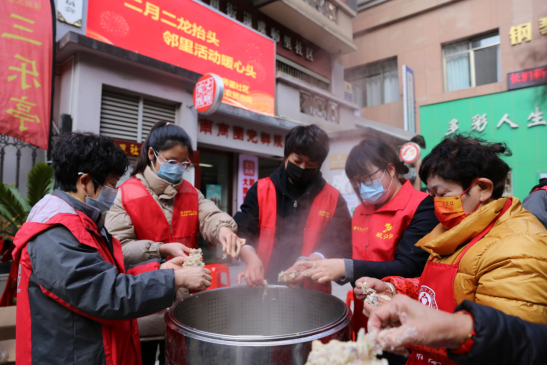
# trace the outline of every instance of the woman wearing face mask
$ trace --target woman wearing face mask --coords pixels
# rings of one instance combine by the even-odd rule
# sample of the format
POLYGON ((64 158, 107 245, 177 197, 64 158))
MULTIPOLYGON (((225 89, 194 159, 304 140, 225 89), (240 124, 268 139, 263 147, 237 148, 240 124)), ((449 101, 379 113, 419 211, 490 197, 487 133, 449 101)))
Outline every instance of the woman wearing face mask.
MULTIPOLYGON (((464 136, 455 136, 442 140, 423 161, 419 174, 434 199, 435 211, 440 223, 434 230, 418 242, 416 246, 427 251, 431 255, 420 278, 410 279, 399 277, 389 277, 379 280, 367 277, 358 280, 357 284, 363 282, 381 294, 391 297, 397 292, 407 295, 433 308, 450 312, 465 299, 494 308, 533 323, 546 323, 547 318, 546 279, 546 229, 531 213, 522 207, 518 198, 502 196, 509 167, 498 155, 511 156, 509 149, 503 143, 488 143, 480 139, 464 136)), ((446 349, 433 349, 422 346, 411 346, 413 351, 407 364, 454 364, 448 359, 446 349)), ((462 346, 452 352, 465 356, 473 347, 474 331, 462 340, 462 346)), ((368 313, 374 308, 364 303, 364 311, 368 313)), ((358 299, 366 298, 356 289, 358 299)))
MULTIPOLYGON (((126 267, 151 259, 184 256, 193 248, 197 248, 198 230, 207 241, 222 244, 224 252, 234 257, 238 256, 242 243, 236 234, 237 226, 232 217, 218 209, 214 202, 207 199, 187 181, 183 180, 184 173, 190 166, 190 161, 193 151, 190 139, 182 128, 160 120, 154 125, 144 143, 131 178, 122 185, 112 207, 105 218, 108 231, 121 242, 126 267)), ((142 350, 143 364, 154 364, 157 346, 162 349, 163 342, 164 330, 163 312, 139 319, 139 328, 142 341, 142 350)), ((178 298, 188 294, 188 290, 183 289, 178 292, 178 298)))
MULTIPOLYGON (((322 260, 304 274, 321 283, 343 279, 352 283, 357 279, 363 276, 381 278, 392 275, 413 277, 420 275, 428 257, 428 253, 415 247, 415 243, 430 232, 438 223, 434 213, 433 199, 426 194, 413 188, 410 182, 402 177, 408 170, 399 159, 395 149, 379 139, 364 139, 350 151, 346 164, 346 173, 358 197, 362 203, 354 212, 352 223, 352 243, 353 251, 352 260, 322 260)), ((352 326, 355 332, 367 325, 367 319, 362 313, 362 301, 354 301, 355 308, 352 326)))

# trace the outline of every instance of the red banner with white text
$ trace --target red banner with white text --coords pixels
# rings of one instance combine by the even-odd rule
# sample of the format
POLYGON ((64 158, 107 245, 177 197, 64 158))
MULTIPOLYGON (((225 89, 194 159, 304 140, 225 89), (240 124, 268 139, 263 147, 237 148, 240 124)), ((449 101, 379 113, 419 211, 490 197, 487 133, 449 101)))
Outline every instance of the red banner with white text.
POLYGON ((52 102, 54 23, 51 0, 0 0, 0 78, 1 82, 0 93, 0 134, 8 135, 44 149, 48 149, 52 102))
POLYGON ((213 73, 222 77, 225 87, 223 102, 237 107, 264 114, 274 115, 275 75, 275 43, 270 39, 202 3, 189 0, 93 0, 88 2, 87 23, 86 36, 202 74, 213 73))

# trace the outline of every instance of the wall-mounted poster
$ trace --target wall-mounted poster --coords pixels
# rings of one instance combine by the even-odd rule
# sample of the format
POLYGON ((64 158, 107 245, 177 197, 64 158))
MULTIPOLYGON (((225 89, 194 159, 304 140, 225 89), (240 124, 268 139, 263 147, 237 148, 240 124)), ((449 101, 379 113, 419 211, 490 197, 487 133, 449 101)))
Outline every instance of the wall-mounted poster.
POLYGON ((207 184, 206 187, 206 198, 213 201, 220 209, 221 207, 222 189, 222 185, 214 184, 207 184))

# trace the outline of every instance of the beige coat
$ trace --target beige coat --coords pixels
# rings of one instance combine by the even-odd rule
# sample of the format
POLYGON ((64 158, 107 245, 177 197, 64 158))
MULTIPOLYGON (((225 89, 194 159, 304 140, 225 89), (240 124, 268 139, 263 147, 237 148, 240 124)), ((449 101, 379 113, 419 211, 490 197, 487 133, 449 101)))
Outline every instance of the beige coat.
MULTIPOLYGON (((106 215, 106 229, 121 242, 126 266, 134 265, 152 259, 160 259, 159 247, 165 242, 156 242, 149 240, 139 240, 136 235, 132 221, 122 204, 121 191, 120 189, 113 205, 106 215)), ((199 204, 198 213, 200 233, 207 242, 218 243, 218 235, 221 227, 227 227, 236 233, 237 225, 231 216, 223 212, 210 200, 205 198, 201 192, 197 189, 199 204)), ((145 186, 159 205, 171 227, 174 199, 179 185, 174 185, 158 177, 151 168, 147 167, 143 174, 135 175, 145 186)), ((151 340, 163 338, 164 334, 163 311, 152 315, 138 319, 141 337, 151 340)), ((188 290, 182 288, 177 294, 177 299, 188 294, 188 290)))

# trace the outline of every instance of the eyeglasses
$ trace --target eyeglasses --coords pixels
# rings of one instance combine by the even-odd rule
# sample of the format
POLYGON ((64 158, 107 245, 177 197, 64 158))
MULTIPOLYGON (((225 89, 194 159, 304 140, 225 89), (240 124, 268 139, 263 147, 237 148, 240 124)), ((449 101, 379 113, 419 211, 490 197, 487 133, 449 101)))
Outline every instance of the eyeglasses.
POLYGON ((180 166, 183 170, 183 171, 187 171, 192 165, 192 163, 190 159, 186 159, 188 160, 183 162, 179 162, 176 160, 168 160, 166 159, 157 152, 155 150, 154 153, 157 158, 160 157, 165 161, 165 163, 172 165, 176 165, 180 166))
POLYGON ((363 176, 357 179, 355 179, 354 178, 353 183, 355 186, 359 186, 362 183, 367 186, 371 186, 373 183, 373 181, 372 176, 373 176, 377 173, 383 169, 384 168, 379 168, 378 170, 371 174, 367 176, 363 176))

